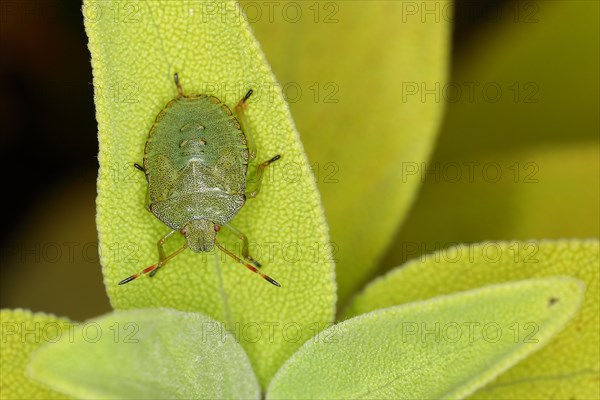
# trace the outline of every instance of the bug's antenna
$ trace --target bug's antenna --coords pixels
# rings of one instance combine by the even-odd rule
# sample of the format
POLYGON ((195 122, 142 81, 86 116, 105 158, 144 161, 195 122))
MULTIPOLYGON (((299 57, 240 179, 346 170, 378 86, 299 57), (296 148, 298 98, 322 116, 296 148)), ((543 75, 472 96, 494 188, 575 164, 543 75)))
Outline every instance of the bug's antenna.
POLYGON ((237 256, 230 251, 224 247, 215 239, 215 243, 219 249, 252 271, 260 275, 261 277, 277 287, 282 287, 279 283, 272 278, 265 274, 261 272, 255 267, 244 262, 237 256))
POLYGON ((119 282, 119 285, 122 285, 134 280, 143 275, 150 272, 152 277, 152 272, 165 265, 166 263, 179 254, 188 247, 186 242, 182 247, 171 254, 156 264, 152 265, 129 277, 119 282))

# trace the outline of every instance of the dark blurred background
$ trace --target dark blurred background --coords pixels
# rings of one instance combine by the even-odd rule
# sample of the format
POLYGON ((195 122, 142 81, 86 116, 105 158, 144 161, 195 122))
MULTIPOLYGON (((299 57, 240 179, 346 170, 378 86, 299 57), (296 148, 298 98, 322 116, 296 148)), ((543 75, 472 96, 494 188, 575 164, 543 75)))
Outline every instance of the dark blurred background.
MULTIPOLYGON (((104 291, 98 258, 95 225, 95 207, 97 164, 97 131, 94 111, 92 76, 86 35, 78 2, 53 0, 25 1, 3 0, 0 5, 0 112, 3 180, 2 185, 3 222, 1 236, 0 307, 5 308, 27 308, 77 319, 89 318, 111 309, 104 291)), ((453 40, 453 68, 477 39, 479 33, 494 14, 512 3, 499 0, 475 1, 458 0, 456 4, 453 40)), ((392 253, 383 269, 403 260, 392 253)), ((452 146, 452 140, 443 131, 439 142, 452 146)), ((464 237, 456 236, 456 241, 479 239, 466 232, 464 237)), ((418 219, 407 224, 419 225, 418 219)), ((595 182, 590 189, 598 191, 595 182)))
POLYGON ((98 259, 94 218, 95 214, 95 183, 97 172, 97 143, 90 58, 79 2, 50 0, 26 1, 0 1, 0 108, 2 159, 4 181, 3 198, 2 250, 0 292, 1 308, 21 307, 77 318, 84 318, 110 309, 103 287, 98 259))

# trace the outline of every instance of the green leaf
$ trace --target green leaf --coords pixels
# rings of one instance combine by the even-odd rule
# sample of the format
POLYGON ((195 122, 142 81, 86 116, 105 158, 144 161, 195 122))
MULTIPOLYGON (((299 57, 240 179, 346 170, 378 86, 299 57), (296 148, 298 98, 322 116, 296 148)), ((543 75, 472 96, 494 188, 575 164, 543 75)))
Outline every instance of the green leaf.
MULTIPOLYGON (((271 90, 275 80, 256 41, 235 2, 194 2, 174 1, 129 2, 111 1, 101 2, 85 1, 83 10, 92 58, 100 145, 97 214, 101 258, 107 291, 114 309, 123 309, 164 306, 181 310, 200 312, 225 323, 236 335, 249 355, 261 383, 265 385, 278 368, 301 344, 333 319, 335 300, 334 266, 331 260, 327 228, 314 180, 309 173, 294 182, 285 181, 281 174, 289 166, 308 172, 308 163, 288 109, 279 91, 271 90), (249 99, 247 116, 257 147, 259 161, 281 153, 282 159, 270 166, 259 196, 248 201, 232 223, 249 237, 252 255, 263 264, 263 271, 281 283, 281 288, 274 287, 221 253, 197 254, 187 251, 174 259, 152 279, 144 277, 123 286, 116 285, 120 280, 158 261, 157 242, 170 229, 145 209, 146 183, 143 175, 132 166, 142 161, 145 143, 156 116, 177 93, 172 77, 178 71, 185 94, 205 93, 215 95, 232 108, 251 86, 257 92, 249 99)), ((219 239, 239 253, 240 242, 227 232, 220 232, 219 239)), ((178 235, 168 247, 174 249, 183 244, 183 237, 178 235)))
MULTIPOLYGON (((294 2, 273 5, 271 14, 266 6, 249 0, 241 2, 287 96, 311 164, 314 169, 334 244, 337 265, 338 295, 342 303, 371 276, 378 260, 407 214, 421 181, 420 176, 404 174, 401 167, 405 162, 420 165, 428 159, 442 118, 444 103, 430 94, 423 100, 424 90, 434 91, 445 84, 447 77, 451 25, 448 18, 422 18, 420 3, 388 1, 294 2)), ((435 4, 449 15, 452 6, 450 2, 443 1, 435 4)))
POLYGON ((439 251, 426 257, 415 259, 372 283, 353 302, 346 314, 349 317, 381 308, 426 299, 431 297, 470 289, 501 282, 558 275, 568 275, 578 278, 586 284, 586 293, 581 310, 570 324, 544 349, 521 362, 477 394, 477 398, 501 399, 582 398, 595 398, 600 391, 600 317, 598 312, 600 293, 600 252, 598 240, 562 240, 558 241, 504 242, 489 242, 471 246, 460 246, 439 251))
POLYGON ((598 149, 600 94, 600 18, 600 2, 588 1, 503 2, 503 7, 494 8, 494 19, 488 19, 456 50, 451 83, 463 91, 449 103, 434 155, 427 165, 430 169, 415 204, 381 265, 391 267, 402 264, 409 258, 402 248, 406 242, 418 243, 426 252, 459 243, 492 240, 543 238, 598 237, 600 230, 600 153, 598 149), (493 100, 495 86, 503 91, 497 102, 493 100), (487 98, 485 87, 490 90, 487 98))
POLYGON ((23 309, 9 310, 0 310, 0 332, 1 336, 0 357, 0 394, 3 399, 62 399, 66 398, 65 394, 50 389, 46 386, 32 380, 26 374, 26 367, 30 354, 45 343, 54 342, 68 336, 72 329, 71 322, 65 319, 42 313, 33 313, 23 309))
POLYGON ((402 399, 462 398, 546 343, 574 315, 582 300, 584 291, 582 283, 576 279, 556 277, 497 285, 372 312, 346 321, 327 329, 305 344, 282 368, 273 379, 268 392, 268 399, 316 398, 341 399, 353 398, 402 399))
POLYGON ((79 398, 236 398, 260 398, 260 388, 247 356, 233 337, 226 334, 220 323, 200 314, 182 312, 166 309, 145 309, 140 310, 117 312, 83 324, 75 329, 72 338, 63 337, 59 342, 42 347, 34 355, 29 367, 33 377, 63 392, 79 398))

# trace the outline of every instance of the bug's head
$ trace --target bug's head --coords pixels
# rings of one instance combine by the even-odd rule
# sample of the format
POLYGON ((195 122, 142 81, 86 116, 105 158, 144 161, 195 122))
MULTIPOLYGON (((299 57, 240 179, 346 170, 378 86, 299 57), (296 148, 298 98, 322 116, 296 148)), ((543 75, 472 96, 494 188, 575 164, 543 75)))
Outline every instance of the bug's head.
POLYGON ((214 247, 216 232, 214 223, 205 219, 201 219, 199 220, 191 220, 181 229, 181 233, 185 236, 188 246, 193 252, 202 252, 209 251, 214 247))

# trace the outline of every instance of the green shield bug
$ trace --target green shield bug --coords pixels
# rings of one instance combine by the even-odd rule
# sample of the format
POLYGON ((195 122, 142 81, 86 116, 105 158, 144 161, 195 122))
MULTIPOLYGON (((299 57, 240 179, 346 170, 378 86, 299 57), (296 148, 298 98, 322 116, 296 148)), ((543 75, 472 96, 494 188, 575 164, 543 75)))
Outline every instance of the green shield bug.
POLYGON ((279 159, 279 154, 257 166, 253 176, 247 176, 248 166, 256 157, 256 150, 245 120, 246 102, 254 91, 249 90, 236 106, 237 119, 228 106, 215 97, 206 94, 185 96, 176 72, 174 78, 178 93, 158 115, 149 133, 145 148, 143 165, 133 164, 136 168, 144 172, 148 185, 147 207, 150 212, 172 229, 157 242, 159 262, 119 282, 120 286, 148 273, 152 276, 170 260, 189 247, 195 253, 210 251, 215 245, 222 251, 275 286, 281 286, 274 279, 259 271, 260 263, 252 258, 248 251, 248 238, 229 223, 245 203, 247 197, 253 198, 258 194, 264 169, 271 163, 279 159), (241 258, 217 241, 216 234, 224 227, 242 240, 241 258), (177 231, 186 238, 186 243, 170 255, 165 255, 164 244, 177 231))

